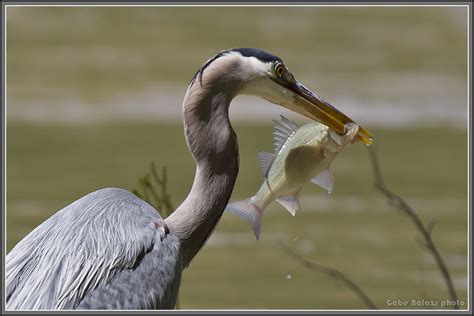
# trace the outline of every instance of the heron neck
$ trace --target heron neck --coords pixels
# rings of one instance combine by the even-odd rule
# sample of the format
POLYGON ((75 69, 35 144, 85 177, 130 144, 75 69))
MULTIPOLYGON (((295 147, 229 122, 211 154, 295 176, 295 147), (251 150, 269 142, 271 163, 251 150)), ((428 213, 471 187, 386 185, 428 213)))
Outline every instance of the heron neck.
POLYGON ((228 111, 233 95, 222 92, 214 92, 202 89, 195 84, 188 91, 183 104, 183 114, 185 135, 188 146, 196 162, 196 169, 194 181, 190 192, 184 201, 165 221, 171 233, 175 234, 180 240, 184 267, 186 267, 210 236, 213 230, 220 219, 231 195, 238 172, 238 147, 236 137, 229 121, 228 111))

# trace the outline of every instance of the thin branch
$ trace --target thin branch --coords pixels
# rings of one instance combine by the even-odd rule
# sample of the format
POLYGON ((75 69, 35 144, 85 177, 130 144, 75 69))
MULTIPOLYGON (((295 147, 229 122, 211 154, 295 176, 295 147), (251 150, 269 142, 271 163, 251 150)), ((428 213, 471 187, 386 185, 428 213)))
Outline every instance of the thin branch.
POLYGON ((159 211, 163 218, 168 217, 174 210, 170 195, 167 190, 168 179, 167 176, 167 171, 166 167, 162 167, 161 172, 159 174, 153 161, 150 165, 150 172, 138 179, 139 185, 138 189, 133 189, 132 192, 143 200, 152 205, 155 209, 159 211))
MULTIPOLYGON (((432 221, 427 225, 425 226, 419 217, 407 202, 406 202, 399 196, 391 192, 385 185, 376 154, 373 146, 368 146, 368 148, 374 172, 375 180, 375 188, 384 195, 390 205, 394 207, 402 213, 410 218, 421 235, 419 241, 432 255, 445 281, 451 300, 457 301, 458 297, 456 292, 448 269, 441 255, 432 238, 431 233, 435 223, 432 221)), ((453 304, 453 309, 458 309, 457 304, 453 304)))
POLYGON ((294 259, 303 266, 311 270, 319 272, 326 274, 332 278, 343 282, 345 285, 347 287, 359 297, 369 309, 378 309, 376 305, 362 289, 354 282, 343 273, 334 268, 325 266, 313 261, 307 259, 298 254, 289 247, 281 242, 277 242, 280 246, 285 252, 288 255, 294 259))
POLYGON ((173 212, 174 208, 171 202, 171 198, 167 191, 167 180, 168 182, 167 174, 167 168, 163 165, 161 175, 157 172, 156 167, 154 162, 152 162, 150 166, 152 179, 153 178, 154 179, 160 189, 160 200, 164 209, 166 216, 168 216, 173 212))
POLYGON ((147 187, 146 183, 148 182, 149 175, 145 175, 147 176, 140 177, 139 180, 139 184, 141 188, 143 193, 142 195, 144 200, 148 202, 151 202, 150 198, 148 194, 147 187))
MULTIPOLYGON (((161 173, 158 173, 154 162, 151 162, 150 167, 150 173, 148 173, 144 176, 138 178, 139 185, 139 189, 133 189, 132 192, 137 196, 153 206, 160 214, 164 218, 168 217, 174 210, 171 200, 171 197, 167 190, 168 179, 167 176, 167 168, 162 166, 161 173)), ((175 309, 180 309, 179 297, 177 297, 175 309)))

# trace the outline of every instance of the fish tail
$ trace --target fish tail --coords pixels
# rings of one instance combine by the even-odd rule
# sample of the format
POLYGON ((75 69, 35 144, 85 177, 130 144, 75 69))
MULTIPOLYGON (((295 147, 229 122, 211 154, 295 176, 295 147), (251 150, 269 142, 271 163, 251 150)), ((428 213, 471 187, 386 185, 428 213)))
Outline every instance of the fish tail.
POLYGON ((228 204, 225 210, 229 212, 239 216, 243 218, 248 222, 252 229, 254 233, 257 240, 259 239, 261 227, 261 217, 262 213, 258 206, 251 203, 251 198, 244 200, 228 204))

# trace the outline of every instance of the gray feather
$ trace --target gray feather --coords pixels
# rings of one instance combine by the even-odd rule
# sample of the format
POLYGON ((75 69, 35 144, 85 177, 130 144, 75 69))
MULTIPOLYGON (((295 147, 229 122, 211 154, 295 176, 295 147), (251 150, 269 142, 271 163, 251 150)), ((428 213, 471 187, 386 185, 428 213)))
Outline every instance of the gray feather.
MULTIPOLYGON (((164 231, 155 224, 162 219, 155 209, 126 190, 111 188, 96 191, 85 196, 59 211, 35 229, 11 250, 6 259, 6 283, 7 309, 24 310, 76 308, 94 289, 98 294, 102 288, 122 285, 119 280, 123 278, 127 271, 135 270, 146 271, 147 264, 163 258, 164 254, 158 252, 163 251, 174 256, 165 260, 179 262, 178 240, 170 237, 163 246, 161 241, 165 236, 164 231)), ((130 291, 129 295, 115 299, 123 302, 129 301, 138 291, 130 291)), ((169 278, 180 278, 180 274, 173 265, 173 271, 167 271, 169 278)), ((155 307, 164 304, 158 301, 164 297, 156 290, 155 307)), ((129 307, 128 302, 122 304, 129 307)))
POLYGON ((176 236, 168 235, 150 251, 144 254, 138 265, 131 269, 126 269, 118 272, 111 282, 88 293, 80 303, 77 309, 151 309, 173 309, 175 305, 179 289, 180 277, 182 268, 180 258, 177 254, 179 250, 179 241, 176 236))

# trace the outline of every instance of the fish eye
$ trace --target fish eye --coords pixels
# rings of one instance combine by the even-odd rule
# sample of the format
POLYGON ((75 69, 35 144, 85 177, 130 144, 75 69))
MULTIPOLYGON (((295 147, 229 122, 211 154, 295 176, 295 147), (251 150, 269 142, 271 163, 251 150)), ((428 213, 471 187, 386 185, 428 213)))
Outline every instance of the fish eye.
POLYGON ((276 75, 279 77, 280 77, 284 74, 285 70, 285 68, 282 63, 277 63, 275 66, 274 70, 276 75))

